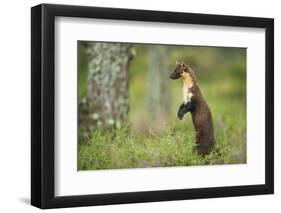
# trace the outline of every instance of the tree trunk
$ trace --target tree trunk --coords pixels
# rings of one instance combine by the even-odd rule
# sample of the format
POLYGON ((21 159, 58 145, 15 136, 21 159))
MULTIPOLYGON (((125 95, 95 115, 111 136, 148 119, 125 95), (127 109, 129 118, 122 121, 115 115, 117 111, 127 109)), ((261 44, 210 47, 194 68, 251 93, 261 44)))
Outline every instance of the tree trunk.
POLYGON ((149 70, 148 77, 149 89, 148 104, 149 112, 155 124, 153 126, 157 127, 158 131, 162 128, 170 111, 170 97, 171 91, 170 93, 169 75, 171 71, 171 67, 169 61, 169 56, 168 49, 164 46, 156 45, 158 46, 152 46, 149 50, 149 70))
POLYGON ((88 69, 88 90, 87 94, 88 120, 90 131, 96 128, 105 128, 113 126, 119 127, 127 120, 128 108, 128 75, 129 63, 132 57, 131 45, 127 44, 113 43, 102 43, 88 42, 88 49, 89 58, 88 69))

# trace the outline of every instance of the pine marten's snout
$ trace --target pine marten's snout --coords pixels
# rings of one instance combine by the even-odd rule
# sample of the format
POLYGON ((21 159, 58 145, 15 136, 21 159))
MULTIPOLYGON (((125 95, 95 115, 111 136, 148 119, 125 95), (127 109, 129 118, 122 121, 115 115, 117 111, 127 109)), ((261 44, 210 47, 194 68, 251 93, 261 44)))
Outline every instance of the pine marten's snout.
POLYGON ((177 64, 176 68, 172 74, 171 72, 171 75, 169 77, 174 80, 178 79, 178 78, 182 77, 181 73, 184 72, 180 69, 182 68, 177 64))
POLYGON ((174 72, 168 77, 171 78, 173 80, 175 80, 181 77, 179 74, 178 76, 176 72, 174 72))

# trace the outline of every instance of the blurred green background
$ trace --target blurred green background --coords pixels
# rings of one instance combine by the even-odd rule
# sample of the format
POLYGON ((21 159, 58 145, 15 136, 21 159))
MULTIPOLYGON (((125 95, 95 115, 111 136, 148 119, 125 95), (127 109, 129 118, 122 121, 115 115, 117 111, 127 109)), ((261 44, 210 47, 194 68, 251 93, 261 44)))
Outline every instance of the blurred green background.
MULTIPOLYGON (((79 128, 78 165, 78 170, 99 169, 133 168, 142 167, 175 166, 246 163, 246 49, 242 48, 160 45, 132 44, 133 57, 129 66, 129 111, 127 123, 118 128, 104 129, 96 129, 82 137, 84 129, 79 128), (208 156, 198 156, 194 151, 194 131, 190 113, 186 114, 181 122, 177 117, 177 111, 182 101, 182 80, 169 80, 169 74, 174 71, 176 61, 183 61, 192 67, 196 75, 200 89, 212 112, 215 130, 216 144, 214 149, 208 156), (159 110, 152 109, 155 101, 151 96, 154 86, 159 83, 159 79, 165 81, 163 90, 157 95, 161 98, 155 100, 159 102, 166 99, 166 104, 157 106, 159 110), (153 66, 158 63, 161 68, 161 61, 165 61, 163 69, 157 72, 153 72, 153 66)), ((87 46, 80 44, 78 48, 78 74, 79 102, 83 102, 87 96, 88 80, 88 65, 87 46)))

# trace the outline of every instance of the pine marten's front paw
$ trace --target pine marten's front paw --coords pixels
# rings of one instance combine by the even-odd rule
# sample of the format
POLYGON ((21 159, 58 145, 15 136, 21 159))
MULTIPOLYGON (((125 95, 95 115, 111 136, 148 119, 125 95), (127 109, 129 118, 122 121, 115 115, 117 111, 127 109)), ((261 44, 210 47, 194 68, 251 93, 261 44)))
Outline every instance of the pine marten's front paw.
POLYGON ((182 120, 185 114, 189 112, 190 112, 193 107, 193 104, 190 102, 189 102, 185 104, 183 103, 180 107, 177 114, 179 119, 182 120))
POLYGON ((177 114, 179 119, 182 120, 184 116, 185 113, 181 110, 179 110, 177 114))

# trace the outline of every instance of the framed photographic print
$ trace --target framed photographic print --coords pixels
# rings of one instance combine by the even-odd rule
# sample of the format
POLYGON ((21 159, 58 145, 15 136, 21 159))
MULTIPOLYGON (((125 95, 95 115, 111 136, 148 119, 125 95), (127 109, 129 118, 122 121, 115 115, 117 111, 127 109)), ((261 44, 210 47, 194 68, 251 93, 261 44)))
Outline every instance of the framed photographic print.
POLYGON ((244 17, 170 12, 43 4, 31 8, 31 77, 32 116, 31 159, 31 204, 41 208, 51 208, 144 202, 266 194, 274 193, 274 22, 271 18, 244 17))

